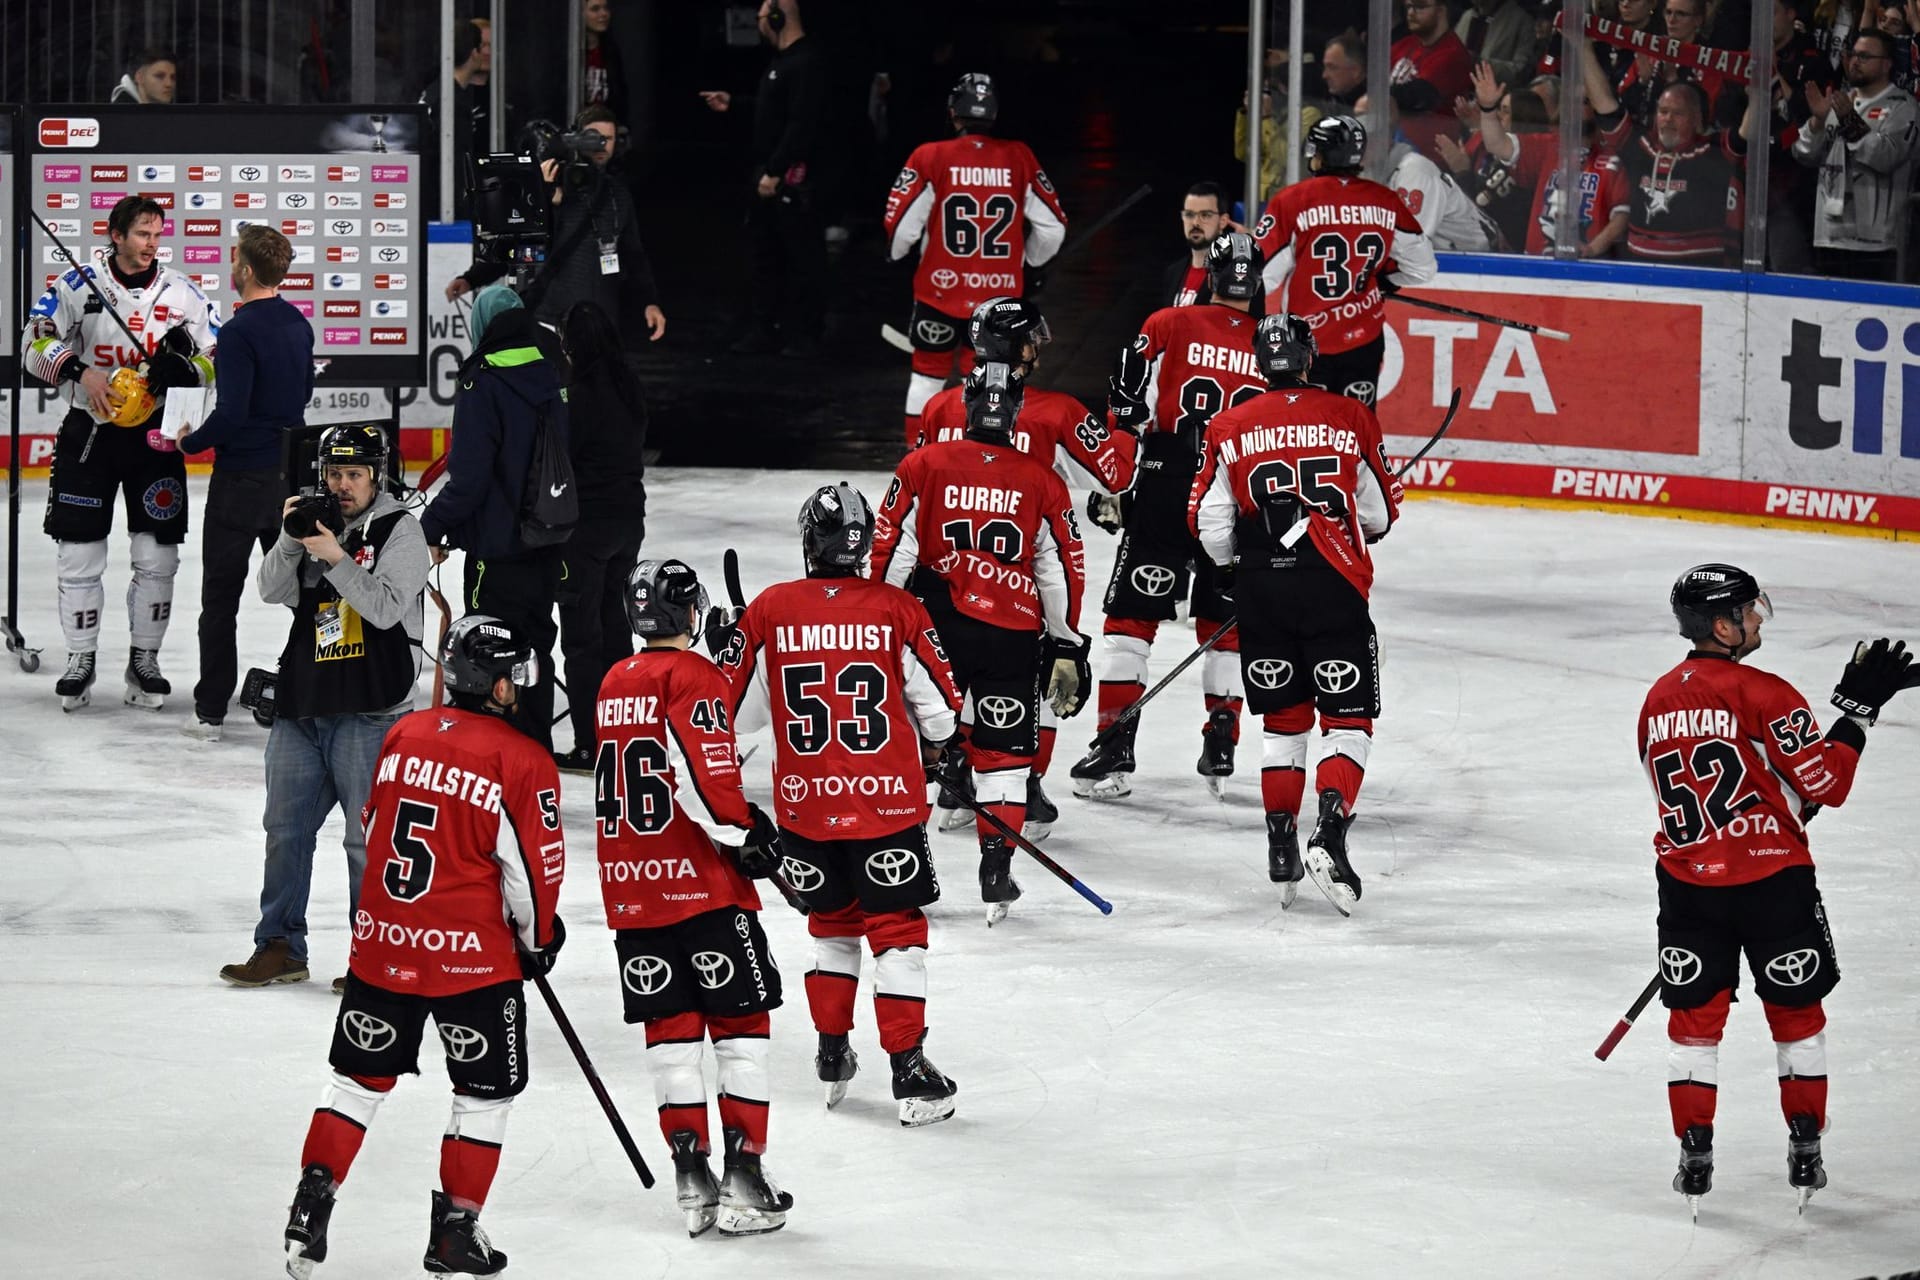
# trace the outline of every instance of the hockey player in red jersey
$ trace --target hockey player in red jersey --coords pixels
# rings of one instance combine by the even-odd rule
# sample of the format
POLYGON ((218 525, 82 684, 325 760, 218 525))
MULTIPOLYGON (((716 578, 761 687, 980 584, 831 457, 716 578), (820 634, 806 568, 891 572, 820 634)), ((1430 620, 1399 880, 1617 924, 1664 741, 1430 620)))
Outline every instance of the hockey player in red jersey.
POLYGON ((618 959, 626 1022, 643 1022, 662 1131, 674 1156, 677 1204, 693 1237, 717 1223, 722 1236, 778 1231, 794 1200, 769 1182, 760 1165, 767 1141, 769 1012, 782 1004, 782 981, 758 918, 760 899, 750 879, 771 876, 781 856, 773 820, 743 797, 726 680, 707 658, 688 649, 707 616, 707 594, 691 568, 679 561, 648 559, 637 564, 628 577, 627 620, 646 647, 606 675, 596 701, 595 813, 602 893, 618 959), (702 1069, 702 1040, 711 1037, 717 1064, 725 1175, 717 1185, 709 1168, 709 1115, 702 1069))
POLYGON ((1395 287, 1425 283, 1437 275, 1435 254, 1411 211, 1393 189, 1360 176, 1367 142, 1365 127, 1352 115, 1323 116, 1308 132, 1303 151, 1312 176, 1274 194, 1254 231, 1265 257, 1264 282, 1274 310, 1303 318, 1312 327, 1317 349, 1316 374, 1321 386, 1374 405, 1385 347, 1382 332, 1385 297, 1381 281, 1395 287))
MULTIPOLYGON (((1103 415, 1090 413, 1075 396, 1032 386, 1032 375, 1050 335, 1040 309, 1029 299, 994 298, 978 307, 969 322, 969 341, 976 363, 963 384, 938 393, 923 412, 920 442, 962 440, 967 429, 966 398, 983 393, 985 363, 1004 363, 1011 371, 1009 390, 1015 402, 1014 447, 1051 467, 1071 486, 1079 472, 1097 494, 1107 497, 1126 491, 1133 483, 1138 442, 1132 431, 1110 429, 1103 415)), ((1044 840, 1059 814, 1041 783, 1052 761, 1059 724, 1049 702, 1041 701, 1039 746, 1028 791, 1025 837, 1044 840)), ((937 800, 944 811, 942 830, 958 829, 972 815, 944 790, 937 800)))
MULTIPOLYGON (((1061 717, 1077 714, 1089 693, 1088 639, 1077 632, 1084 578, 1084 553, 1070 496, 1056 472, 1011 446, 1018 400, 1010 366, 983 365, 965 439, 915 448, 901 463, 877 518, 870 576, 910 590, 923 601, 942 639, 972 714, 964 751, 974 801, 1018 832, 1025 818, 1028 783, 1038 744, 1038 706, 1044 696, 1061 717)), ((1011 874, 1012 847, 982 816, 975 824, 981 849, 980 882, 991 925, 1022 892, 1011 874)), ((949 751, 939 766, 943 788, 966 788, 960 751, 949 751)))
MULTIPOLYGON (((1232 607, 1216 591, 1210 562, 1200 554, 1187 525, 1187 501, 1208 423, 1218 411, 1265 388, 1250 346, 1261 273, 1260 252, 1250 236, 1235 231, 1215 238, 1208 250, 1211 299, 1207 304, 1161 308, 1150 315, 1110 381, 1109 413, 1118 426, 1144 431, 1134 489, 1116 499, 1090 498, 1088 514, 1098 526, 1123 535, 1106 594, 1098 728, 1105 731, 1145 692, 1148 656, 1160 624, 1174 618, 1191 585, 1191 611, 1197 639, 1204 643, 1232 618, 1232 607)), ((1218 792, 1233 771, 1242 701, 1237 659, 1239 633, 1230 629, 1203 658, 1202 679, 1206 713, 1197 770, 1218 792)), ((1081 798, 1114 799, 1129 795, 1139 718, 1136 714, 1073 767, 1074 791, 1081 798)))
POLYGON ((998 295, 1038 293, 1041 271, 1061 247, 1067 221, 1054 188, 1026 143, 991 136, 1000 104, 991 76, 976 73, 962 76, 948 95, 949 116, 957 137, 921 145, 912 152, 889 193, 883 224, 892 260, 901 260, 918 245, 920 254, 914 277, 914 305, 907 333, 914 349, 906 407, 906 437, 910 444, 917 437, 917 418, 952 370, 957 352, 962 375, 971 365, 971 355, 960 343, 970 315, 983 301, 998 295))
POLYGON ((555 910, 565 862, 557 773, 551 757, 507 722, 519 706, 519 691, 534 683, 537 660, 530 646, 497 619, 471 613, 449 628, 441 654, 450 706, 408 714, 388 730, 363 816, 369 853, 354 932, 350 968, 333 1033, 330 1083, 310 1125, 302 1155, 303 1170, 285 1233, 287 1274, 305 1280, 328 1254, 328 1227, 336 1195, 381 1104, 401 1074, 416 1074, 425 1021, 431 1014, 445 1048, 454 1105, 443 1143, 424 1268, 431 1274, 494 1275, 507 1267, 507 1254, 494 1249, 476 1222, 497 1169, 510 1106, 528 1083, 528 1033, 522 978, 549 972, 566 935, 555 910))
POLYGON ((1673 1186, 1694 1204, 1711 1188, 1718 1049, 1738 980, 1742 949, 1775 1043, 1781 1107, 1788 1129, 1788 1183, 1799 1191, 1802 1210, 1813 1191, 1827 1184, 1820 1146, 1828 1092, 1822 1000, 1840 978, 1805 828, 1817 808, 1840 805, 1848 798, 1867 733, 1881 708, 1905 682, 1911 658, 1903 644, 1858 644, 1831 697, 1843 714, 1823 736, 1805 699, 1785 680, 1743 662, 1759 645, 1773 606, 1752 574, 1728 564, 1694 566, 1675 582, 1669 601, 1680 631, 1694 646, 1684 660, 1654 683, 1640 711, 1638 753, 1655 792, 1660 822, 1653 839, 1659 908, 1658 939, 1662 1003, 1669 1009, 1668 1099, 1681 1155, 1673 1186))
POLYGON ((1262 795, 1267 817, 1270 879, 1283 884, 1282 907, 1291 905, 1298 881, 1307 873, 1345 916, 1362 894, 1344 841, 1364 775, 1380 703, 1378 641, 1367 602, 1374 571, 1367 545, 1385 536, 1397 516, 1400 489, 1386 465, 1381 429, 1370 407, 1307 382, 1314 357, 1312 331, 1300 318, 1275 314, 1259 321, 1253 347, 1271 390, 1214 416, 1189 506, 1193 530, 1211 561, 1227 575, 1239 620, 1242 672, 1252 709, 1263 717, 1262 795), (1297 836, 1309 742, 1317 708, 1323 746, 1315 777, 1319 819, 1302 864, 1297 836))
POLYGON ((924 1125, 951 1117, 956 1086, 929 1062, 921 1046, 926 1034, 928 920, 921 909, 938 899, 940 890, 925 829, 925 762, 953 737, 960 700, 942 644, 923 605, 906 591, 861 577, 873 541, 873 511, 859 490, 843 484, 823 486, 808 498, 800 517, 806 577, 767 588, 745 609, 721 654, 738 729, 774 724, 776 807, 785 880, 807 906, 815 960, 804 981, 819 1041, 815 1063, 830 1108, 842 1099, 858 1065, 850 1043, 863 937, 874 955, 874 1014, 881 1047, 889 1056, 901 1124, 924 1125))

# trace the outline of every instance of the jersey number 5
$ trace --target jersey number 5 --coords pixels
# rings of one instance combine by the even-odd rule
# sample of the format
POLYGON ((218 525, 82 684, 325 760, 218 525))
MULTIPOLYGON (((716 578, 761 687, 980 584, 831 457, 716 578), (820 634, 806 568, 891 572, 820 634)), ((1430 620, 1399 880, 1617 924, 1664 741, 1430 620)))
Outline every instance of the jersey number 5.
POLYGON ((391 855, 383 867, 382 882, 391 898, 403 902, 413 902, 424 896, 431 887, 435 860, 434 855, 420 832, 433 830, 437 823, 437 806, 420 801, 404 800, 398 803, 390 839, 391 855))

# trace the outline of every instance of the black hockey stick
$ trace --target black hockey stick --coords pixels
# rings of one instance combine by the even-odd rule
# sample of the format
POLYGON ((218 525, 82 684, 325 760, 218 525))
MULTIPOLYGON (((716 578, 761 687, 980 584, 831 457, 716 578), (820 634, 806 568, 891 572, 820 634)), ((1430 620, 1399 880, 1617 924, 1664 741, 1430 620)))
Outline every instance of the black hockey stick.
POLYGON ((746 604, 739 571, 739 558, 736 551, 730 547, 725 550, 723 557, 723 576, 730 602, 736 608, 744 609, 746 604))
POLYGON ((1101 897, 999 817, 967 795, 961 794, 943 783, 941 789, 943 795, 981 817, 1003 837, 1030 856, 1106 915, 1112 915, 1113 905, 1101 897))
POLYGON ((1530 333, 1545 338, 1561 341, 1571 341, 1571 335, 1564 331, 1449 305, 1400 292, 1387 294, 1390 299, 1434 312, 1478 321, 1530 333))
POLYGON ((608 1119, 619 1141, 645 1188, 652 1188, 655 1180, 606 1088, 544 974, 537 974, 533 980, 608 1119))
MULTIPOLYGON (((1461 388, 1455 387, 1442 423, 1421 448, 1401 465, 1394 473, 1395 480, 1404 475, 1445 436, 1456 416, 1462 393, 1461 388)), ((1303 515, 1281 537, 1280 544, 1289 550, 1296 544, 1309 526, 1309 516, 1303 515)))
POLYGON ((1097 750, 1113 737, 1122 725, 1137 716, 1145 704, 1161 692, 1188 667, 1219 643, 1236 625, 1236 618, 1230 618, 1220 624, 1214 634, 1203 642, 1150 689, 1126 708, 1105 728, 1098 731, 1090 741, 1088 750, 1097 750))
POLYGON ((1595 1051, 1596 1058, 1605 1061, 1632 1026, 1635 1020, 1658 991, 1661 981, 1661 975, 1657 972, 1643 991, 1595 1051))

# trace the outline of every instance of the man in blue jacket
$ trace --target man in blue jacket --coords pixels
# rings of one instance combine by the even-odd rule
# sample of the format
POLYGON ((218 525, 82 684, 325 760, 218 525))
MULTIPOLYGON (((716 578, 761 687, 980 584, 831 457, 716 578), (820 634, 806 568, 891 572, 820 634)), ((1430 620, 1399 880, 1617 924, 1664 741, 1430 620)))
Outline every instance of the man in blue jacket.
POLYGON ((519 537, 520 514, 542 416, 564 450, 569 426, 563 372, 542 355, 543 332, 512 289, 496 284, 476 293, 469 325, 473 336, 474 352, 459 370, 446 483, 420 521, 436 564, 455 547, 465 553, 463 586, 466 612, 496 616, 531 643, 541 660, 538 683, 522 693, 523 713, 515 722, 550 752, 554 684, 550 656, 557 637, 554 608, 565 569, 561 545, 528 548, 519 537))

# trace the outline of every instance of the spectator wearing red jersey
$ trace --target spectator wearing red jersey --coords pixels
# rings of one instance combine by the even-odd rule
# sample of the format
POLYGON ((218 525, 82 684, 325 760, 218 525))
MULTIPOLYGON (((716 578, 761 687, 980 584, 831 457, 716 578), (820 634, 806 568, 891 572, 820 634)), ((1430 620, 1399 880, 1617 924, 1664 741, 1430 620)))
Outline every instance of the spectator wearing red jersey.
POLYGON ((1407 34, 1391 46, 1390 91, 1403 112, 1403 128, 1410 143, 1436 160, 1435 138, 1456 128, 1452 108, 1454 100, 1468 92, 1474 58, 1453 30, 1445 0, 1405 0, 1407 34))
MULTIPOLYGON (((1677 80, 1660 93, 1653 132, 1625 143, 1610 163, 1600 196, 1610 224, 1626 216, 1625 256, 1638 261, 1731 267, 1740 264, 1744 210, 1743 174, 1746 136, 1761 97, 1753 95, 1739 132, 1705 133, 1705 93, 1697 84, 1677 80)), ((1588 92, 1598 111, 1607 112, 1617 105, 1590 59, 1588 92)))
MULTIPOLYGON (((1509 183, 1532 191, 1532 203, 1525 234, 1525 251, 1531 255, 1550 254, 1555 243, 1555 229, 1561 203, 1559 141, 1553 130, 1511 132, 1498 113, 1484 108, 1479 115, 1479 138, 1484 155, 1507 170, 1509 183)), ((1581 154, 1577 241, 1582 257, 1606 257, 1626 230, 1624 214, 1616 227, 1610 218, 1596 216, 1603 180, 1614 148, 1627 137, 1628 124, 1616 105, 1610 113, 1599 113, 1595 106, 1596 77, 1602 76, 1586 45, 1588 91, 1583 106, 1584 136, 1581 154)), ((1483 63, 1474 70, 1476 101, 1482 108, 1506 96, 1506 87, 1494 81, 1490 67, 1483 63)))

